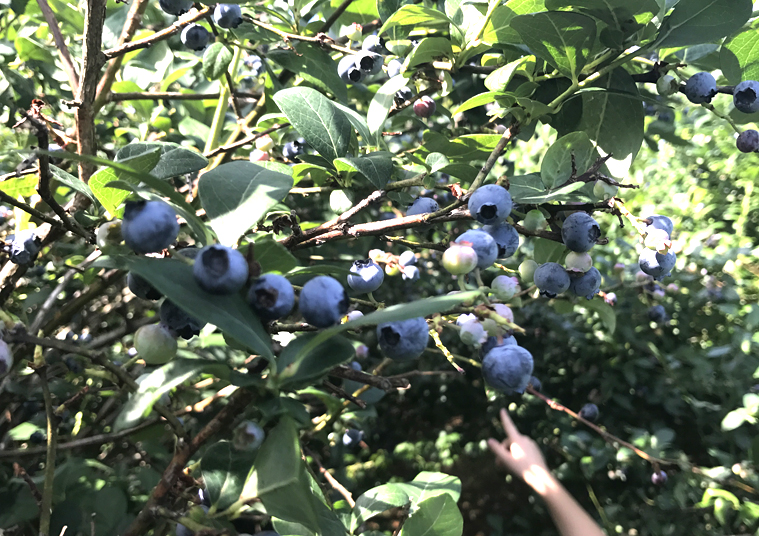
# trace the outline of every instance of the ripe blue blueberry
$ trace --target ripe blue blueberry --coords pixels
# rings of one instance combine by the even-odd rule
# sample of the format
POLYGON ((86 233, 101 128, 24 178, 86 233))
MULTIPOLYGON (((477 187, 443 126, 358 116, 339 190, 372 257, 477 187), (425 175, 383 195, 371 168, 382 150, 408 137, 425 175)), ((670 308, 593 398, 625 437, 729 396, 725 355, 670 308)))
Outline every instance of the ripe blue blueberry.
POLYGON ((421 118, 425 119, 430 117, 435 114, 436 108, 436 102, 429 96, 425 95, 420 98, 414 102, 413 106, 413 110, 416 115, 421 118))
POLYGON ((347 278, 347 282, 350 288, 360 293, 368 293, 373 292, 381 286, 384 280, 384 270, 376 263, 370 259, 358 260, 353 263, 350 272, 347 278))
POLYGON ((363 50, 378 54, 383 54, 386 50, 384 44, 384 40, 380 37, 376 35, 368 35, 363 41, 362 46, 362 50, 363 50))
POLYGON ((33 433, 29 436, 29 441, 34 444, 41 444, 45 442, 46 438, 45 434, 38 430, 33 433))
POLYGON ((514 255, 518 248, 519 244, 519 234, 513 226, 507 223, 500 223, 492 225, 486 225, 481 229, 491 235, 494 239, 498 248, 497 259, 505 259, 514 255))
POLYGON ((394 102, 396 107, 400 107, 408 101, 410 101, 413 97, 413 91, 408 87, 404 87, 399 89, 394 96, 394 102))
POLYGON ((744 113, 750 114, 759 111, 759 82, 752 80, 740 82, 735 88, 733 95, 735 108, 744 113))
POLYGON ((155 253, 160 252, 170 246, 176 239, 179 232, 179 226, 176 214, 173 208, 163 201, 130 201, 125 204, 123 221, 121 227, 121 232, 127 246, 137 253, 155 253))
POLYGON ((202 289, 211 294, 220 295, 234 294, 244 286, 248 278, 248 264, 244 256, 238 251, 232 248, 218 244, 205 246, 198 255, 194 263, 193 272, 195 280, 202 289))
POLYGON ((551 262, 540 265, 535 271, 533 277, 533 281, 540 291, 541 295, 551 298, 568 290, 571 283, 570 276, 562 266, 557 263, 551 262))
POLYGON ((243 421, 235 428, 233 435, 233 445, 236 449, 241 450, 253 451, 258 449, 262 444, 266 436, 265 432, 257 422, 253 421, 243 421))
POLYGON ((403 62, 398 59, 393 59, 388 62, 387 67, 387 75, 391 78, 400 74, 403 67, 403 62))
POLYGON ((513 335, 509 336, 490 336, 480 349, 480 357, 483 357, 494 348, 502 346, 518 346, 517 342, 514 336, 513 335))
POLYGON ((199 335, 200 331, 206 324, 186 313, 171 301, 165 299, 161 305, 160 310, 160 317, 163 324, 178 335, 185 339, 190 339, 194 336, 199 335))
POLYGON ((588 421, 593 422, 599 417, 599 411, 598 406, 592 403, 588 403, 583 406, 578 413, 580 417, 581 417, 588 421))
POLYGON ((666 472, 662 470, 652 473, 651 480, 652 484, 659 486, 665 484, 668 478, 668 476, 666 472))
POLYGON ((651 321, 658 324, 663 323, 667 320, 667 316, 666 311, 663 305, 658 304, 651 307, 648 311, 648 316, 651 321))
POLYGON ((494 184, 488 184, 477 189, 470 197, 468 203, 468 208, 472 216, 481 223, 487 225, 493 225, 505 221, 511 213, 513 204, 511 196, 507 190, 501 186, 494 184))
POLYGON ((657 229, 665 231, 670 238, 673 230, 673 223, 671 219, 665 216, 658 215, 654 214, 646 217, 645 219, 651 222, 647 225, 647 229, 657 229))
POLYGON ((646 274, 652 276, 655 280, 660 281, 665 277, 669 276, 676 263, 676 256, 674 252, 670 251, 665 254, 661 254, 651 249, 646 248, 641 253, 639 259, 639 268, 646 274))
POLYGON ((759 131, 752 129, 747 129, 739 134, 736 140, 736 146, 738 150, 744 153, 759 152, 759 131))
POLYGON ((354 55, 346 55, 339 61, 337 69, 338 69, 338 74, 345 83, 350 84, 360 83, 365 78, 365 72, 360 69, 356 64, 356 59, 354 55))
POLYGON ((9 372, 13 364, 13 356, 10 349, 9 345, 4 341, 0 340, 0 378, 9 372))
POLYGON ((161 298, 162 294, 158 291, 146 280, 142 277, 130 271, 127 276, 127 285, 130 291, 138 297, 142 299, 151 300, 155 301, 161 298))
POLYGON ((172 15, 179 16, 189 11, 193 7, 194 3, 190 0, 159 0, 159 5, 162 10, 166 13, 172 15))
POLYGON ((407 250, 402 253, 399 257, 398 263, 402 266, 416 265, 417 260, 416 256, 413 251, 407 250))
POLYGON ((439 210, 439 206, 437 202, 430 198, 426 197, 419 197, 409 206, 406 212, 406 216, 409 216, 422 214, 435 212, 439 210))
POLYGON ((292 310, 294 306, 295 298, 293 287, 285 277, 275 274, 264 274, 253 282, 248 293, 248 302, 261 319, 269 321, 287 316, 292 310))
POLYGON ((285 158, 289 160, 296 160, 298 156, 299 156, 305 152, 306 141, 302 138, 286 143, 283 147, 282 153, 285 158))
POLYGON ((494 347, 485 354, 482 363, 482 373, 485 380, 491 387, 506 394, 523 393, 529 382, 533 369, 533 358, 529 351, 516 345, 503 345, 494 347))
POLYGON ((570 288, 569 290, 579 297, 584 297, 589 300, 593 298, 599 292, 602 279, 600 272, 595 267, 591 267, 588 271, 578 276, 571 277, 570 288))
POLYGON ((469 242, 477 255, 477 267, 483 270, 493 265, 498 254, 498 247, 492 236, 483 230, 468 230, 459 236, 454 242, 462 244, 469 242))
POLYGON ((363 431, 358 430, 354 429, 347 429, 342 438, 342 442, 344 446, 351 448, 358 447, 363 439, 364 434, 363 431))
POLYGON ((29 229, 20 231, 14 235, 8 237, 11 242, 10 251, 10 259, 13 263, 24 266, 28 266, 32 264, 37 257, 40 250, 41 243, 41 239, 37 237, 33 230, 29 229))
POLYGON ((567 217, 562 228, 561 234, 565 245, 571 251, 582 253, 589 251, 595 244, 601 233, 599 224, 591 216, 584 212, 574 212, 567 217))
POLYGON ((180 36, 181 42, 188 48, 195 51, 203 50, 209 43, 211 36, 210 32, 204 27, 197 24, 190 24, 184 28, 180 36))
POLYGON ((317 276, 307 282, 303 287, 300 294, 299 309, 306 322, 320 328, 325 328, 339 323, 341 319, 348 311, 349 301, 347 294, 343 286, 335 279, 329 276, 317 276))
POLYGON ((536 377, 535 376, 531 376, 529 383, 530 386, 535 390, 539 392, 540 392, 542 388, 542 384, 540 380, 536 377))
POLYGON ((404 280, 417 281, 420 277, 420 273, 419 269, 415 266, 402 266, 401 269, 402 279, 404 280))
POLYGON ((697 104, 706 103, 710 102, 717 93, 717 86, 715 78, 711 73, 705 72, 699 72, 690 77, 684 85, 683 92, 690 102, 697 104))
POLYGON ((356 67, 358 68, 367 75, 372 75, 380 72, 384 61, 382 55, 364 50, 354 55, 356 67))
POLYGON ((240 6, 236 4, 217 4, 214 10, 213 17, 214 22, 220 27, 225 29, 236 28, 243 22, 241 10, 240 6))
POLYGON ((427 345, 429 337, 429 329, 426 321, 422 316, 405 320, 379 324, 376 329, 380 349, 385 356, 398 361, 407 361, 419 357, 424 351, 427 345))

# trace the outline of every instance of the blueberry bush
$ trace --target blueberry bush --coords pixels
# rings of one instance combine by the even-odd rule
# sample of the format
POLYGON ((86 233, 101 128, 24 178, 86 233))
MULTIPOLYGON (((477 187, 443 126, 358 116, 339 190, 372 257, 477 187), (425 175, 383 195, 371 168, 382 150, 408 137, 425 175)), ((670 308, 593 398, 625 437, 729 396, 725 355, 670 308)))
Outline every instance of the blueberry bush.
POLYGON ((87 0, 76 5, 55 0, 11 0, 0 7, 0 263, 0 534, 98 536, 278 534, 284 536, 555 535, 544 505, 518 480, 496 469, 485 440, 501 435, 496 414, 506 405, 520 428, 537 441, 560 479, 609 534, 702 535, 759 533, 759 383, 758 227, 759 17, 751 0, 422 0, 278 1, 216 5, 179 0, 87 0))

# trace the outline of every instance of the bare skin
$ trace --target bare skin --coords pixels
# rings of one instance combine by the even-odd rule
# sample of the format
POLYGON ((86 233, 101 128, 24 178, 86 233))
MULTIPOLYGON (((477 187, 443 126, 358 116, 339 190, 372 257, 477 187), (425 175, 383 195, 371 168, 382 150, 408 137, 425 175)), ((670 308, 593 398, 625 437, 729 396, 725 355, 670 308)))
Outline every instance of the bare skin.
POLYGON ((603 531, 551 473, 536 442, 519 432, 506 410, 501 409, 501 418, 506 437, 502 442, 492 438, 488 440, 489 447, 510 472, 520 477, 545 500, 555 524, 562 536, 606 536, 603 531))

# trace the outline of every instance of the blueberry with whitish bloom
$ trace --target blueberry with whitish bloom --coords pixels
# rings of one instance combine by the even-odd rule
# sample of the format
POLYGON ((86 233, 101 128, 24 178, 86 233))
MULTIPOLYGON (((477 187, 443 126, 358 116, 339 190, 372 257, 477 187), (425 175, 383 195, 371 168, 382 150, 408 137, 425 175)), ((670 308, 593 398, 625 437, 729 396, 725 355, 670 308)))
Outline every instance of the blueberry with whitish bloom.
POLYGON ((417 259, 413 251, 407 250, 402 253, 399 257, 398 263, 402 266, 407 266, 416 264, 417 259))
POLYGON ((200 252, 195 260, 193 267, 193 273, 195 280, 202 289, 210 294, 221 295, 233 294, 242 289, 248 278, 248 264, 244 256, 238 251, 232 248, 218 244, 205 246, 200 252))
POLYGON ((475 229, 466 231, 456 238, 455 242, 461 244, 465 244, 469 243, 477 255, 477 267, 483 270, 489 267, 494 263, 498 253, 498 247, 493 237, 485 231, 475 229))
POLYGON ((648 311, 648 316, 651 321, 658 324, 663 323, 667 320, 667 316, 666 311, 663 305, 658 304, 651 307, 648 311))
POLYGON ((422 214, 435 212, 439 210, 439 206, 437 202, 430 198, 426 197, 419 197, 409 206, 406 212, 406 216, 409 216, 422 214))
POLYGON ((651 249, 646 248, 641 253, 639 259, 639 267, 647 275, 652 276, 655 280, 659 281, 671 274, 671 270, 675 267, 676 261, 676 256, 674 252, 670 251, 665 254, 661 254, 651 249))
POLYGON ((403 67, 403 62, 398 59, 393 59, 388 62, 387 67, 387 75, 391 78, 400 74, 403 67))
POLYGON ((747 80, 739 83, 735 88, 733 94, 734 99, 733 99, 735 108, 744 113, 750 114, 759 111, 759 82, 752 80, 747 80))
POLYGON ((363 51, 355 54, 355 63, 357 68, 358 68, 367 75, 371 75, 379 73, 381 71, 384 61, 382 55, 367 51, 363 51))
POLYGON ((227 29, 236 28, 243 22, 241 10, 240 6, 236 4, 217 4, 214 10, 213 17, 215 23, 222 28, 227 29))
POLYGON ((15 235, 11 235, 7 238, 11 241, 10 250, 10 260, 15 264, 23 266, 31 265, 36 259, 39 253, 41 245, 41 240, 31 228, 17 232, 15 235))
POLYGON ((254 421, 242 421, 235 429, 233 435, 233 446, 239 450, 246 450, 250 451, 257 450, 262 444, 266 436, 264 431, 259 424, 254 421))
POLYGON ((536 269, 533 275, 534 282, 540 291, 541 295, 551 298, 553 298, 569 289, 571 282, 570 277, 564 268, 557 263, 549 262, 541 265, 536 269))
POLYGON ((189 11, 194 6, 194 2, 191 0, 159 0, 159 7, 166 13, 172 15, 179 16, 189 11))
POLYGON ((177 238, 179 231, 179 226, 176 213, 172 207, 163 201, 129 201, 125 204, 124 215, 121 227, 121 233, 127 246, 137 253, 155 253, 160 252, 169 247, 177 238))
POLYGON ((514 255, 518 248, 519 244, 519 234, 513 226, 507 223, 500 223, 493 225, 486 225, 481 229, 493 237, 498 247, 497 259, 505 259, 514 255))
POLYGON ((398 361, 408 361, 420 356, 427 346, 429 338, 429 328, 426 321, 422 316, 405 320, 378 324, 376 331, 380 349, 385 356, 398 361))
POLYGON ((529 382, 533 369, 533 356, 525 349, 515 345, 502 345, 493 348, 485 354, 482 363, 482 373, 485 380, 491 387, 506 394, 523 393, 529 382))
POLYGON ((347 277, 347 282, 350 288, 355 291, 361 293, 371 293, 378 289, 382 284, 384 280, 384 270, 376 263, 370 259, 358 260, 352 264, 349 275, 347 277))
POLYGON ((707 103, 711 101, 713 97, 717 94, 717 86, 715 78, 711 73, 705 72, 699 72, 690 77, 686 82, 682 91, 691 103, 698 104, 707 103))
POLYGON ((352 55, 345 55, 338 63, 337 69, 339 75, 344 82, 350 84, 360 83, 365 78, 365 72, 360 69, 356 64, 355 57, 352 55))
POLYGON ((276 274, 265 274, 253 281, 248 292, 248 303, 262 320, 269 321, 287 316, 292 311, 295 301, 295 296, 293 288, 290 282, 283 276, 276 274))
POLYGON ((482 323, 475 319, 464 322, 460 327, 459 336, 462 342, 475 348, 479 348, 488 340, 488 335, 485 330, 482 323))
POLYGON ((500 185, 492 184, 488 184, 477 189, 470 197, 468 203, 468 208, 472 216, 481 223, 487 225, 492 225, 505 221, 511 213, 513 204, 511 196, 508 191, 500 185))
POLYGON ((200 25, 196 24, 190 24, 184 28, 180 36, 181 42, 188 48, 195 51, 203 50, 208 44, 212 35, 207 29, 200 25))
POLYGON ((162 294, 153 287, 147 280, 135 273, 129 272, 127 275, 127 285, 130 291, 138 297, 142 299, 155 301, 161 298, 162 294))
POLYGON ((747 129, 739 134, 736 140, 736 148, 743 153, 759 152, 759 131, 751 129, 747 129))
POLYGON ((408 101, 409 101, 413 98, 413 94, 412 90, 408 87, 403 87, 397 91, 393 98, 396 107, 400 107, 408 101))
POLYGON ((513 335, 509 336, 489 336, 487 340, 480 349, 480 357, 484 357, 488 352, 494 348, 501 346, 518 346, 517 342, 514 336, 513 335))
POLYGON ((320 328, 325 328, 340 323, 341 318, 348 312, 349 300, 347 294, 343 286, 335 279, 329 276, 317 276, 308 281, 303 287, 300 294, 299 309, 306 322, 320 328))
POLYGON ((200 331, 206 323, 200 321, 186 313, 175 304, 166 298, 161 305, 160 310, 160 317, 163 324, 178 335, 185 339, 189 339, 196 335, 199 335, 200 331))
POLYGON ((384 40, 380 37, 376 35, 369 35, 364 38, 362 45, 362 50, 363 50, 378 54, 382 54, 386 52, 384 40))
POLYGON ((588 403, 583 406, 578 413, 580 417, 581 417, 588 421, 593 422, 598 418, 599 414, 599 410, 596 404, 588 403))
POLYGON ((674 225, 671 219, 665 216, 654 214, 647 217, 644 219, 651 222, 646 226, 647 233, 649 229, 656 229, 665 231, 669 239, 672 234, 674 225))
POLYGON ((364 434, 363 431, 358 430, 354 429, 347 429, 342 438, 342 442, 344 446, 351 448, 358 447, 363 439, 364 434))
POLYGON ((570 250, 575 252, 582 253, 589 251, 595 244, 601 233, 599 224, 591 216, 584 212, 574 212, 567 217, 561 231, 562 239, 566 247, 570 250))
POLYGON ((419 269, 415 266, 402 266, 401 269, 402 279, 404 280, 415 281, 420 279, 420 273, 419 269))
POLYGON ((570 278, 570 285, 569 290, 579 297, 584 297, 589 300, 593 298, 600 291, 600 287, 602 280, 601 274, 595 267, 591 267, 588 271, 580 275, 576 275, 570 278))

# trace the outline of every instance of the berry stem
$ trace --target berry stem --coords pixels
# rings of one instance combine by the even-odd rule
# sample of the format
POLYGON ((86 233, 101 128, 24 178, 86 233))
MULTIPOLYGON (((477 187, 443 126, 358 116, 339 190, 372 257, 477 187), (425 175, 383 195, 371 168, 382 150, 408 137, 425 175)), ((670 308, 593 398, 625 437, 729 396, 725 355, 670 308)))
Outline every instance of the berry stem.
POLYGON ((613 206, 623 217, 627 219, 640 235, 644 239, 647 234, 646 225, 642 222, 630 212, 618 198, 614 197, 611 201, 613 206))
POLYGON ((439 335, 437 331, 433 329, 430 329, 429 332, 434 341, 436 346, 443 354, 449 362, 460 374, 464 375, 465 371, 459 366, 455 362, 455 357, 442 342, 439 335))

